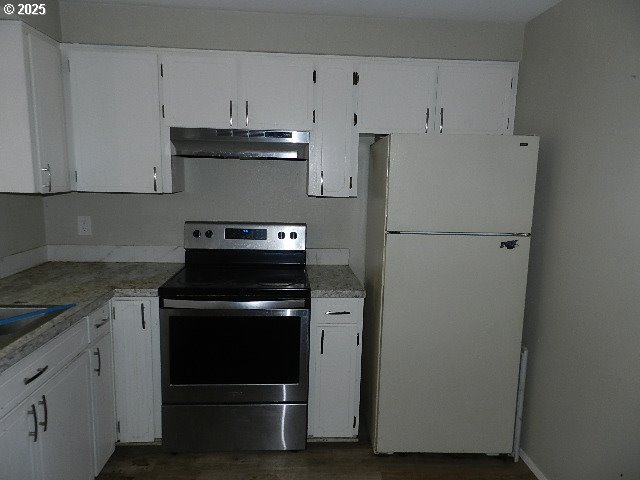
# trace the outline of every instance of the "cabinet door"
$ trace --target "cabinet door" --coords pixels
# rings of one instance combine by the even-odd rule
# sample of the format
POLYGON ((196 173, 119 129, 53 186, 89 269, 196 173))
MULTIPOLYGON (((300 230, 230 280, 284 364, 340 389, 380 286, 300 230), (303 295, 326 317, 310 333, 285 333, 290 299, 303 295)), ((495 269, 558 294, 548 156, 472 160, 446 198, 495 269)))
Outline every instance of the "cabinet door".
POLYGON ((355 126, 356 121, 353 92, 353 70, 351 64, 336 63, 318 68, 316 90, 316 125, 311 135, 309 170, 309 181, 308 194, 316 196, 341 197, 357 196, 357 156, 358 138, 355 126))
POLYGON ((94 448, 94 461, 95 475, 98 475, 114 451, 116 439, 115 401, 114 382, 112 337, 110 333, 102 337, 90 350, 91 354, 91 366, 93 406, 94 448))
POLYGON ((513 134, 513 118, 515 106, 515 83, 516 65, 508 63, 500 65, 471 64, 455 65, 441 65, 438 70, 438 87, 437 96, 438 100, 437 115, 438 129, 441 133, 464 134, 513 134))
POLYGON ((313 436, 320 437, 357 437, 358 415, 356 401, 357 389, 359 389, 359 377, 357 378, 357 363, 359 359, 360 339, 360 333, 357 325, 349 325, 332 324, 330 325, 320 325, 316 328, 312 346, 314 350, 315 360, 314 402, 309 408, 310 412, 313 436))
POLYGON ((427 133, 433 130, 435 124, 434 120, 436 77, 437 67, 423 62, 411 62, 399 60, 364 63, 358 67, 358 132, 383 134, 394 133, 427 133))
POLYGON ((143 51, 96 49, 70 49, 68 53, 70 73, 69 78, 72 148, 77 174, 77 191, 152 193, 162 191, 160 168, 161 160, 160 124, 157 57, 155 53, 143 51))
POLYGON ((237 99, 237 62, 235 57, 212 53, 204 55, 190 55, 181 53, 175 54, 163 55, 161 59, 162 67, 162 81, 164 108, 164 124, 168 126, 206 128, 243 128, 245 124, 244 105, 240 108, 237 99))
POLYGON ((311 59, 298 58, 294 56, 252 56, 242 57, 240 68, 240 128, 259 129, 277 129, 310 130, 312 126, 313 64, 311 59))
POLYGON ((122 442, 148 442, 154 440, 154 406, 152 348, 152 323, 150 317, 151 309, 150 300, 114 300, 113 335, 117 422, 119 426, 118 439, 122 442))
POLYGON ((58 45, 30 32, 27 36, 28 40, 33 107, 35 126, 36 156, 38 160, 34 166, 37 186, 42 193, 69 192, 69 174, 66 144, 66 136, 61 65, 61 55, 58 45))
POLYGON ((85 351, 40 389, 36 393, 38 416, 42 426, 39 433, 42 479, 93 479, 93 467, 91 421, 91 401, 89 379, 89 353, 85 351))
POLYGON ((34 457, 35 449, 38 439, 30 435, 38 428, 33 412, 37 405, 28 400, 19 405, 10 413, 0 420, 0 464, 1 478, 13 480, 31 480, 37 478, 35 466, 37 461, 34 457))

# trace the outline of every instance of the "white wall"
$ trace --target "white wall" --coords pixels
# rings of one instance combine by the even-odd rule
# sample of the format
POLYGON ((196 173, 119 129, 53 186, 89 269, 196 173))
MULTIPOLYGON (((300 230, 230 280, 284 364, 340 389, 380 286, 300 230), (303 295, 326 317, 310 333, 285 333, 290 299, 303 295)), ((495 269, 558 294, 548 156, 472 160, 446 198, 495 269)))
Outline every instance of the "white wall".
POLYGON ((531 352, 526 394, 523 449, 549 480, 595 480, 640 478, 640 205, 640 3, 636 0, 565 0, 527 25, 520 73, 516 126, 517 132, 541 134, 541 145, 524 339, 531 352))
POLYGON ((111 5, 88 2, 74 2, 60 1, 62 36, 65 42, 214 49, 326 54, 501 60, 520 60, 524 24, 520 23, 507 24, 388 19, 336 16, 268 14, 261 13, 218 11, 206 9, 111 5))

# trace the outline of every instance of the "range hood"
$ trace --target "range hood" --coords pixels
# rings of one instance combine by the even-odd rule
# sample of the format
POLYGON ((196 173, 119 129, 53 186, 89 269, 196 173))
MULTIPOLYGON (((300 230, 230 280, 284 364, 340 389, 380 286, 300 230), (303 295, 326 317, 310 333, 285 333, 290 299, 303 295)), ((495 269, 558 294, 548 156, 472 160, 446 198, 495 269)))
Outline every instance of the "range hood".
POLYGON ((266 159, 281 160, 307 160, 310 134, 306 131, 247 130, 231 129, 182 128, 170 128, 170 138, 172 145, 172 155, 181 157, 196 158, 266 159))

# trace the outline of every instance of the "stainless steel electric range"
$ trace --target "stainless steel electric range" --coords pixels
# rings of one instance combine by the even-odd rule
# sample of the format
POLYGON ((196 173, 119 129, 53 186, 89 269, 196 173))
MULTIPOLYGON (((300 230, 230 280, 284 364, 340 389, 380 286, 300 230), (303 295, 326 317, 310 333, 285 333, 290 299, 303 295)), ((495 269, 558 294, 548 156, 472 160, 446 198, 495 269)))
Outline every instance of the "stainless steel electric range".
POLYGON ((185 222, 185 267, 159 288, 162 385, 162 423, 163 445, 170 451, 266 450, 299 450, 305 448, 307 420, 310 291, 305 267, 306 263, 305 243, 306 225, 205 222, 185 222))

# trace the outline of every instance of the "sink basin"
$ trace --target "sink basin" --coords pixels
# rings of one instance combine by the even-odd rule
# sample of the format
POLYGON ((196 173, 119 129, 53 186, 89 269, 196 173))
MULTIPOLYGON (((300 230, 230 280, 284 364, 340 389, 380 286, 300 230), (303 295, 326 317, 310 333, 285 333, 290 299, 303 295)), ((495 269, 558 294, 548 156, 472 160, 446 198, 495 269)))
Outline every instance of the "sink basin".
POLYGON ((5 346, 26 333, 37 328, 62 313, 68 306, 46 305, 0 306, 0 322, 20 315, 25 315, 34 313, 34 315, 18 319, 14 322, 6 324, 0 324, 0 348, 5 346), (56 311, 50 311, 46 313, 35 315, 35 312, 52 308, 56 311))

